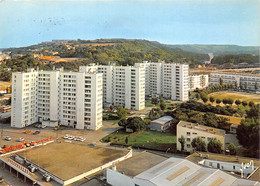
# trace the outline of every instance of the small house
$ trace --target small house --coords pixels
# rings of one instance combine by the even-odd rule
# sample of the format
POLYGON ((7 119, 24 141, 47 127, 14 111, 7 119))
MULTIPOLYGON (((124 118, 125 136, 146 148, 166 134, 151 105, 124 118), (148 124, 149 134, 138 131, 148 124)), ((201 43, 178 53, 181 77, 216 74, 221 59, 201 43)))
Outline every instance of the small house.
POLYGON ((173 119, 173 117, 169 116, 164 116, 162 117, 157 119, 151 122, 150 126, 150 130, 154 130, 163 132, 163 131, 167 130, 170 126, 173 119))

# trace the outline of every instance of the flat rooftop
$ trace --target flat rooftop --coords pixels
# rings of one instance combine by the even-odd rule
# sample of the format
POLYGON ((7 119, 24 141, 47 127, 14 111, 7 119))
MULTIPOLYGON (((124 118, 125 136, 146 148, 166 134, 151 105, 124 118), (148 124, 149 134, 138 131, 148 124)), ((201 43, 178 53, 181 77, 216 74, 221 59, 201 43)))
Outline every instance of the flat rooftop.
POLYGON ((167 158, 163 156, 147 152, 142 152, 130 158, 116 164, 116 167, 117 171, 123 173, 128 176, 133 177, 147 170, 164 161, 168 159, 167 158))
POLYGON ((168 116, 164 116, 162 117, 152 121, 152 123, 156 123, 162 125, 163 125, 168 122, 174 119, 172 118, 174 117, 168 116))
POLYGON ((224 130, 220 129, 218 129, 202 125, 200 125, 198 124, 185 121, 181 121, 178 123, 179 124, 177 125, 182 127, 191 129, 200 131, 209 133, 217 135, 223 136, 227 133, 224 130))
POLYGON ((18 153, 17 154, 22 157, 25 158, 31 162, 44 169, 55 176, 65 181, 76 176, 89 171, 92 169, 102 166, 102 165, 117 159, 127 154, 127 150, 123 149, 114 149, 108 148, 92 147, 84 145, 67 143, 53 143, 43 146, 36 147, 29 150, 18 153))

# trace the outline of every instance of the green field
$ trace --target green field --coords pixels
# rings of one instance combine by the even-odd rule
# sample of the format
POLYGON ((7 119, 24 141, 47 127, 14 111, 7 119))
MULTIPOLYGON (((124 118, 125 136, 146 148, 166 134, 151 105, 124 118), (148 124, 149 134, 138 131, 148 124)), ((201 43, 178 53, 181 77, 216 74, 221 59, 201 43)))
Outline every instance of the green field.
POLYGON ((151 131, 142 131, 140 132, 134 135, 134 133, 128 136, 128 144, 125 143, 125 138, 119 141, 113 143, 115 144, 126 145, 136 147, 151 149, 165 151, 170 148, 170 151, 175 151, 176 147, 176 136, 170 133, 166 133, 151 131))
POLYGON ((124 138, 130 134, 128 133, 126 133, 123 129, 119 129, 121 130, 116 131, 109 135, 105 137, 100 140, 102 142, 112 142, 116 141, 120 139, 126 139, 124 138))
POLYGON ((256 104, 260 103, 260 96, 256 94, 252 94, 239 92, 223 91, 219 92, 217 92, 209 94, 208 97, 214 97, 216 99, 221 99, 221 100, 230 98, 234 100, 247 101, 247 102, 252 101, 256 104))

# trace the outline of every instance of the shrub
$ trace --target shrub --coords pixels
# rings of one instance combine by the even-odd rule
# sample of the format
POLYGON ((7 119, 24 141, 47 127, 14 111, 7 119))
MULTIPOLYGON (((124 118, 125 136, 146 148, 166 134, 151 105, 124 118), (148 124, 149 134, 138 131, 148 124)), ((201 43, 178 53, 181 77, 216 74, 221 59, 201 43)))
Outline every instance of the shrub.
POLYGON ((240 100, 236 100, 235 103, 236 105, 240 105, 241 103, 241 101, 240 100))

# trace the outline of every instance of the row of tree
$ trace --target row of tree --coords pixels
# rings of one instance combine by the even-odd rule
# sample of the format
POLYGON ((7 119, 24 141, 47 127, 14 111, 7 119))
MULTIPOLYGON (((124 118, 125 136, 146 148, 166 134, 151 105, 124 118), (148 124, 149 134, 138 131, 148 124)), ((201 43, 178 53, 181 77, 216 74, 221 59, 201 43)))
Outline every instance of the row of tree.
MULTIPOLYGON (((191 145, 195 151, 201 151, 205 152, 208 151, 214 153, 222 153, 222 149, 223 143, 222 145, 221 141, 216 138, 212 138, 208 144, 206 149, 206 142, 200 137, 195 137, 197 138, 193 138, 192 142, 191 140, 191 145)), ((186 142, 186 140, 184 136, 180 136, 182 137, 178 138, 178 141, 181 145, 181 149, 182 153, 184 151, 184 147, 186 142)), ((235 155, 236 153, 236 148, 234 144, 232 143, 230 143, 228 147, 228 149, 231 155, 235 155)))

